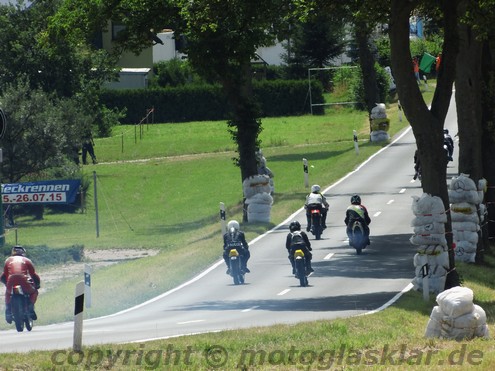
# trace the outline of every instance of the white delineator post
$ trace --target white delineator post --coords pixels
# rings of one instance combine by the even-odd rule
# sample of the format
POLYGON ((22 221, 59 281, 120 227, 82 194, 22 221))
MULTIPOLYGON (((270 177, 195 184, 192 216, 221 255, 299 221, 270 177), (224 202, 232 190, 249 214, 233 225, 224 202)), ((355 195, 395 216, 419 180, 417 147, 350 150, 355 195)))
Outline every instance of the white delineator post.
POLYGON ((359 152, 358 139, 356 130, 353 130, 353 137, 355 150, 357 155, 359 154, 359 152))
POLYGON ((82 336, 83 320, 84 298, 85 285, 84 281, 80 281, 76 286, 75 295, 74 318, 73 350, 76 352, 82 352, 82 336))
POLYGON ((222 202, 220 202, 220 215, 221 225, 222 235, 224 235, 227 231, 226 223, 226 219, 225 204, 222 202))

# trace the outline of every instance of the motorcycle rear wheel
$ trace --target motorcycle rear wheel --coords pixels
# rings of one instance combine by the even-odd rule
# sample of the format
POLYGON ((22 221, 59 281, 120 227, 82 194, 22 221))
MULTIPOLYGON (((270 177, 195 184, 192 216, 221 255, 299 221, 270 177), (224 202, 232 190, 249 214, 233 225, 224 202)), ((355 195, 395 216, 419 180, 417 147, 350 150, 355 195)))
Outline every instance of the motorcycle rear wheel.
POLYGON ((244 283, 244 279, 240 266, 240 261, 237 259, 233 260, 231 260, 231 274, 233 278, 233 281, 235 285, 239 285, 244 283))
POLYGON ((296 259, 295 263, 296 267, 296 274, 299 280, 300 284, 301 287, 305 287, 308 286, 308 280, 306 274, 305 267, 305 263, 304 259, 296 259))
POLYGON ((12 298, 11 302, 11 306, 12 314, 15 325, 18 332, 23 332, 24 328, 24 298, 20 296, 16 295, 13 295, 12 298))

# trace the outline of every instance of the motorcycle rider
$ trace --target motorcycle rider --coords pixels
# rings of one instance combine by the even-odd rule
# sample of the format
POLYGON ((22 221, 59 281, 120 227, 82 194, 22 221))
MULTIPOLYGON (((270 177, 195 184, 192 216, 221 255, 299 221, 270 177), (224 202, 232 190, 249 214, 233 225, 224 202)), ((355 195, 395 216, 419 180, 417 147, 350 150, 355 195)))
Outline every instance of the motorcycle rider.
POLYGON ((446 146, 447 150, 447 156, 449 161, 453 161, 453 158, 454 144, 453 140, 449 133, 449 131, 448 129, 444 129, 444 146, 446 146))
POLYGON ((223 249, 224 249, 223 256, 225 262, 228 268, 226 274, 230 274, 230 261, 229 256, 230 250, 234 248, 238 251, 241 258, 242 268, 245 273, 250 273, 250 271, 247 267, 247 263, 250 257, 249 247, 247 241, 246 241, 244 232, 241 231, 239 223, 235 220, 230 220, 227 225, 227 233, 224 234, 223 238, 224 242, 223 249))
POLYGON ((6 259, 3 272, 0 279, 6 286, 5 302, 6 306, 5 313, 5 317, 8 324, 12 323, 11 301, 12 289, 14 285, 21 285, 23 291, 30 295, 30 303, 29 308, 32 319, 36 320, 37 316, 34 310, 34 305, 36 302, 40 285, 40 277, 36 274, 34 265, 30 259, 26 257, 26 251, 21 245, 15 245, 12 249, 11 256, 6 259))
POLYGON ((301 231, 301 225, 298 221, 294 221, 290 223, 289 228, 290 232, 287 236, 286 241, 286 248, 288 252, 288 258, 292 266, 292 274, 296 274, 295 265, 295 261, 294 254, 296 250, 301 249, 304 254, 306 266, 306 273, 308 274, 315 271, 314 270, 311 265, 312 255, 310 251, 312 250, 311 245, 309 239, 307 235, 304 231, 301 231))
POLYGON ((362 223, 365 233, 367 240, 367 245, 370 245, 370 241, 369 237, 370 231, 368 226, 371 222, 368 212, 365 206, 361 204, 361 199, 359 195, 356 194, 351 197, 351 205, 347 208, 346 212, 346 216, 344 221, 347 227, 346 230, 351 245, 352 232, 351 228, 354 221, 358 220, 362 223))
POLYGON ((311 193, 306 197, 306 201, 304 206, 306 210, 307 224, 307 229, 308 233, 311 229, 311 209, 318 209, 321 211, 322 221, 322 225, 323 229, 327 229, 326 222, 327 213, 329 206, 324 195, 320 191, 321 189, 319 185, 316 184, 311 187, 311 193))

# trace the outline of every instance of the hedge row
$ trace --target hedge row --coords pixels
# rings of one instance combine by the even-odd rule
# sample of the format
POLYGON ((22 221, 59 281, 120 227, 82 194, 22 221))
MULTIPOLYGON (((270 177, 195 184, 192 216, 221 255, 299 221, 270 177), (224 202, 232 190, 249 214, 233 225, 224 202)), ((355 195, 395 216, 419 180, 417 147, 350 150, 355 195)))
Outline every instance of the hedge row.
MULTIPOLYGON (((109 108, 126 109, 126 115, 122 122, 128 124, 139 123, 145 116, 148 109, 154 108, 154 121, 159 123, 216 120, 226 120, 229 116, 227 99, 220 86, 216 85, 188 85, 180 87, 166 88, 115 90, 105 90, 101 97, 101 102, 109 108)), ((254 93, 258 98, 261 105, 262 117, 292 116, 310 113, 309 87, 307 82, 294 80, 289 81, 280 80, 270 81, 254 82, 254 93)), ((313 103, 323 103, 323 90, 321 85, 313 83, 311 93, 313 103)), ((324 112, 322 106, 317 106, 313 108, 313 114, 320 114, 324 112)))

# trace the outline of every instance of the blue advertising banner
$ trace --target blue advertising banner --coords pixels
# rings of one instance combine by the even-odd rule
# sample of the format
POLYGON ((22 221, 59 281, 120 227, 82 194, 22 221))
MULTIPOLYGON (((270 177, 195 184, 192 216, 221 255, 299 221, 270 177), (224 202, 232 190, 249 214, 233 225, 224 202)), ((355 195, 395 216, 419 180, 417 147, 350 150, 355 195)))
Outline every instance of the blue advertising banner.
POLYGON ((2 184, 1 187, 2 202, 5 204, 26 204, 30 203, 45 204, 67 204, 74 203, 81 183, 80 180, 54 180, 52 181, 47 181, 31 182, 7 184, 2 184))

